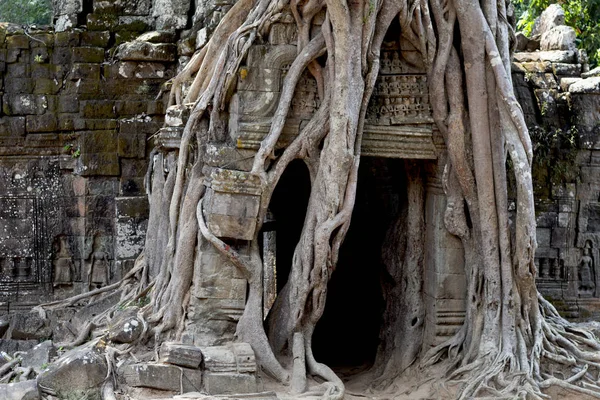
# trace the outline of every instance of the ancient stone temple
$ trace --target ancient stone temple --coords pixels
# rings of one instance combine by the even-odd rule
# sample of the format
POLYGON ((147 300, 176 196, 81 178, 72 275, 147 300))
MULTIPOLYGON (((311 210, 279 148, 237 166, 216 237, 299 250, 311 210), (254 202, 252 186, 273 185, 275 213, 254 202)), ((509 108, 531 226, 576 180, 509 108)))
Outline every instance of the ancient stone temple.
MULTIPOLYGON (((120 303, 117 295, 55 312, 53 323, 26 312, 40 304, 103 288, 118 282, 134 267, 134 262, 153 237, 147 233, 167 226, 148 226, 153 177, 148 168, 168 173, 181 149, 181 140, 192 105, 168 106, 169 82, 190 60, 235 1, 145 0, 134 1, 55 0, 54 27, 22 27, 0 23, 0 313, 8 322, 0 350, 27 350, 43 338, 61 342, 74 340, 87 320, 120 303)), ((381 51, 381 68, 367 112, 362 143, 356 204, 347 238, 341 248, 338 267, 329 284, 330 296, 314 337, 315 354, 330 365, 354 366, 374 362, 386 300, 382 286, 390 279, 383 256, 393 219, 408 209, 407 181, 416 180, 425 188, 423 214, 424 231, 423 296, 425 305, 424 342, 428 348, 454 335, 464 321, 467 295, 462 242, 447 231, 445 223, 446 197, 442 181, 447 154, 444 142, 433 120, 426 70, 419 52, 393 25, 381 51), (347 347, 358 341, 365 345, 350 354, 347 347)), ((537 203, 537 281, 539 289, 567 318, 582 319, 600 316, 600 77, 589 70, 585 56, 569 41, 556 41, 539 31, 544 40, 522 38, 513 65, 513 84, 531 130, 538 133, 540 154, 548 137, 560 137, 559 151, 535 172, 539 188, 537 203)), ((254 156, 271 127, 285 78, 298 52, 295 19, 287 14, 271 26, 268 36, 250 47, 240 66, 228 108, 227 135, 212 140, 204 151, 206 192, 202 201, 208 229, 244 257, 250 258, 250 243, 258 232, 263 262, 263 313, 266 320, 290 273, 294 250, 300 236, 309 198, 312 171, 300 160, 291 163, 280 180, 260 232, 257 227, 262 192, 260 177, 251 173, 254 156)), ((160 350, 160 365, 131 364, 123 367, 122 378, 133 387, 224 393, 229 386, 245 392, 257 392, 255 352, 247 343, 234 343, 236 327, 248 301, 248 282, 239 269, 207 242, 197 259, 181 343, 164 343, 160 350)), ((305 72, 297 86, 276 152, 283 153, 320 106, 316 79, 305 72)), ((118 319, 111 337, 139 334, 134 312, 118 319)), ((545 26, 548 32, 564 25, 557 21, 545 26)), ((313 28, 318 31, 325 17, 316 17, 313 28)), ((157 268, 150 268, 149 279, 159 275, 157 268)))

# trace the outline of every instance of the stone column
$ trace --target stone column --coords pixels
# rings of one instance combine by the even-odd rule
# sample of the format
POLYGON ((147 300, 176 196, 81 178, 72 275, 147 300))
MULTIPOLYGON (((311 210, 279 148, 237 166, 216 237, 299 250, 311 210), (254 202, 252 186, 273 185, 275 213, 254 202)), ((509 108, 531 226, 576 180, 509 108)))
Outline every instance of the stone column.
POLYGON ((424 341, 424 349, 438 344, 454 334, 461 326, 464 320, 465 314, 466 282, 464 271, 464 253, 461 241, 446 230, 444 223, 444 214, 446 206, 446 198, 443 192, 438 171, 429 171, 427 178, 426 202, 425 206, 426 226, 424 293, 426 315, 424 341))

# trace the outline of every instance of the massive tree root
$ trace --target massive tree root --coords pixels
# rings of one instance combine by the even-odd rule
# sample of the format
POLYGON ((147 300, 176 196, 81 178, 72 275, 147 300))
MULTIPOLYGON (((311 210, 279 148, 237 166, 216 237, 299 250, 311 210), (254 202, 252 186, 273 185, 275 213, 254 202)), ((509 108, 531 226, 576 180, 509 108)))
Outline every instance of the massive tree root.
MULTIPOLYGON (((536 247, 534 209, 531 175, 532 148, 521 110, 512 92, 509 40, 511 33, 505 0, 277 0, 239 0, 223 20, 207 45, 200 50, 174 82, 170 102, 191 109, 177 155, 154 152, 147 180, 151 213, 141 280, 143 287, 126 296, 132 299, 152 286, 151 303, 143 311, 158 344, 167 335, 181 335, 195 266, 204 244, 211 244, 237 267, 250 284, 247 304, 237 327, 237 337, 251 344, 263 369, 299 394, 307 389, 307 373, 326 380, 321 392, 326 398, 341 399, 345 386, 330 368, 314 359, 311 346, 314 329, 324 310, 329 280, 336 267, 339 250, 348 229, 354 206, 363 127, 367 108, 378 75, 381 45, 393 20, 399 19, 402 37, 419 50, 427 70, 434 118, 448 149, 443 182, 447 197, 446 227, 463 241, 468 288, 465 324, 455 337, 420 357, 425 367, 445 357, 450 360, 449 378, 462 382, 459 398, 546 398, 541 390, 554 385, 600 398, 597 374, 600 370, 600 345, 592 334, 567 323, 537 292, 533 259, 536 247), (203 205, 205 186, 203 171, 207 142, 226 142, 228 104, 235 85, 239 66, 251 45, 287 10, 293 15, 298 31, 298 54, 287 72, 270 129, 255 157, 251 173, 262 181, 261 204, 250 257, 243 257, 209 230, 203 205), (303 159, 310 170, 312 188, 302 234, 295 251, 290 276, 269 316, 269 334, 263 324, 261 260, 257 237, 274 190, 285 169, 293 159, 303 159), (298 81, 306 70, 316 80, 320 105, 309 122, 281 154, 274 151, 282 133, 298 81), (517 186, 516 213, 511 223, 508 212, 507 173, 514 173, 517 186), (314 16, 323 11, 326 19, 320 29, 311 29, 314 16), (507 156, 512 161, 513 171, 506 170, 507 156), (291 353, 293 361, 287 365, 283 356, 291 353)), ((397 294, 404 319, 395 316, 393 304, 385 318, 410 345, 408 352, 384 342, 376 367, 381 383, 389 382, 418 358, 422 339, 424 312, 419 296, 422 282, 422 242, 418 236, 387 238, 405 250, 384 260, 396 283, 407 282, 397 294)), ((422 231, 423 187, 418 168, 413 166, 408 190, 409 206, 404 219, 410 231, 422 231)))

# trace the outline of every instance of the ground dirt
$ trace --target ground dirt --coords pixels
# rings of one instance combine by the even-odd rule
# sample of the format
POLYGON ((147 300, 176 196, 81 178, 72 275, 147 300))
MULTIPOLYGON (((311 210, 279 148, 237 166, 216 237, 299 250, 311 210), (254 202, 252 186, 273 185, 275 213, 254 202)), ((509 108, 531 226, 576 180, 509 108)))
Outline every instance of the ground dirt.
MULTIPOLYGON (((385 389, 379 390, 372 388, 373 379, 365 369, 360 367, 336 371, 342 378, 346 386, 346 393, 344 399, 350 400, 456 400, 456 385, 443 384, 444 366, 440 365, 432 368, 426 372, 413 368, 405 373, 385 389)), ((210 396, 198 394, 168 395, 164 392, 156 391, 134 390, 122 399, 134 400, 238 400, 235 396, 230 397, 222 396, 210 396)), ((308 394, 300 395, 291 395, 287 393, 289 388, 273 381, 268 378, 263 378, 264 391, 275 392, 280 400, 293 400, 297 399, 310 400, 317 400, 321 396, 308 394)), ((551 388, 546 393, 554 400, 592 400, 592 397, 577 393, 571 393, 559 388, 551 388)), ((310 379, 310 388, 318 388, 319 382, 310 379)))

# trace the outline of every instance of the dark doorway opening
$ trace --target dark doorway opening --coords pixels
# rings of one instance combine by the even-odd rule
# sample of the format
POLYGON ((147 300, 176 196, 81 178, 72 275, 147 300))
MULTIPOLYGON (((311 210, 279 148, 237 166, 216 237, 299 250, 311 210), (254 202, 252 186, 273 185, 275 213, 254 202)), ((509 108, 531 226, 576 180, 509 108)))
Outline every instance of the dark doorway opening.
POLYGON ((276 260, 277 282, 277 292, 279 293, 286 284, 291 269, 294 250, 300 238, 306 214, 311 187, 308 169, 302 160, 296 160, 290 163, 281 177, 272 197, 269 208, 273 216, 274 226, 264 228, 276 230, 276 260))
POLYGON ((377 351, 383 311, 385 306, 381 287, 381 278, 384 268, 381 255, 385 236, 388 229, 406 200, 405 186, 404 161, 399 159, 363 157, 360 166, 356 202, 349 231, 340 251, 338 265, 328 285, 327 301, 324 314, 316 327, 313 339, 313 347, 315 358, 331 367, 343 375, 347 373, 358 372, 373 365, 377 351))

